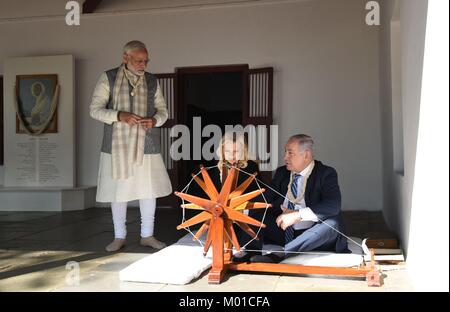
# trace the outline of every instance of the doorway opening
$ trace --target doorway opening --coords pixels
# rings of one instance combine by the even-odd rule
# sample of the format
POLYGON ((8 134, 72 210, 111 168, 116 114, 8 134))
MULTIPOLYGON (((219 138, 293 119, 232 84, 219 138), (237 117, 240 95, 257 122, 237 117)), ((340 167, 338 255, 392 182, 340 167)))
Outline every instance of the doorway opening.
MULTIPOLYGON (((211 166, 216 164, 216 160, 202 159, 202 148, 210 146, 210 157, 215 151, 211 150, 220 138, 214 135, 205 129, 205 138, 202 137, 202 131, 206 125, 215 125, 224 133, 226 125, 235 126, 239 125, 269 128, 272 124, 273 98, 273 68, 271 67, 249 69, 248 64, 239 64, 235 65, 220 65, 176 68, 175 73, 157 73, 156 76, 167 103, 168 113, 168 119, 161 129, 161 153, 170 177, 174 191, 182 189, 191 178, 191 174, 199 172, 199 165, 211 166), (175 160, 171 155, 171 147, 173 142, 180 137, 171 137, 171 129, 176 125, 186 125, 190 131, 189 140, 189 159, 175 160), (209 145, 203 145, 206 141, 209 145)), ((260 157, 259 151, 266 151, 265 146, 270 146, 270 137, 258 133, 255 152, 258 148, 258 155, 253 155, 260 165, 269 161, 260 157)), ((178 206, 178 198, 173 195, 158 199, 158 205, 178 206)), ((270 171, 263 170, 260 177, 269 182, 270 171)), ((196 183, 190 185, 195 187, 196 183)))
MULTIPOLYGON (((189 128, 191 134, 190 139, 190 160, 183 160, 179 161, 179 179, 181 185, 190 179, 191 173, 198 172, 200 163, 206 166, 212 166, 216 164, 216 160, 210 160, 204 159, 200 149, 206 141, 212 140, 208 133, 206 137, 202 137, 201 130, 207 125, 215 125, 220 128, 222 135, 225 131, 225 126, 228 125, 234 126, 243 124, 243 116, 247 101, 248 65, 234 65, 230 66, 216 66, 196 67, 178 68, 177 73, 179 92, 178 103, 179 123, 184 124, 189 128), (195 139, 201 144, 193 144, 195 139)), ((219 138, 214 138, 214 144, 211 145, 210 153, 214 153, 213 146, 217 146, 219 138)))

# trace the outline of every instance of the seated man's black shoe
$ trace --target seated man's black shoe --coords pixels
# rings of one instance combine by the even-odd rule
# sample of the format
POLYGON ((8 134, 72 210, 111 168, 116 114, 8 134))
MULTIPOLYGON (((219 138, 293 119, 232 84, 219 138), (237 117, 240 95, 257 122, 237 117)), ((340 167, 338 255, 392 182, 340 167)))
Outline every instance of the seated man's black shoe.
POLYGON ((233 255, 232 260, 232 262, 249 262, 251 257, 255 255, 257 253, 248 251, 249 252, 243 251, 241 251, 233 255))
POLYGON ((255 263, 278 263, 282 261, 284 259, 274 254, 268 254, 266 255, 257 255, 253 256, 250 258, 250 262, 255 263))

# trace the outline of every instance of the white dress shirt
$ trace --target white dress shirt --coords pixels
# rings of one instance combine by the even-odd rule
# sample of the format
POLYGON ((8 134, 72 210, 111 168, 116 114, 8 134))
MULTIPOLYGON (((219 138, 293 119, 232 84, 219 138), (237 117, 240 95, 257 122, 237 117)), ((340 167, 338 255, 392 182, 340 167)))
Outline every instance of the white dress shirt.
MULTIPOLYGON (((300 203, 295 205, 295 210, 299 212, 299 214, 302 220, 294 224, 293 227, 296 230, 300 230, 309 228, 313 226, 315 222, 319 221, 317 217, 313 211, 308 207, 306 207, 304 196, 300 199, 300 203)), ((310 170, 313 165, 312 161, 304 170, 298 173, 301 177, 297 181, 297 188, 298 192, 301 192, 303 185, 306 173, 310 170)), ((288 202, 287 196, 283 202, 283 206, 288 207, 289 200, 288 202)))

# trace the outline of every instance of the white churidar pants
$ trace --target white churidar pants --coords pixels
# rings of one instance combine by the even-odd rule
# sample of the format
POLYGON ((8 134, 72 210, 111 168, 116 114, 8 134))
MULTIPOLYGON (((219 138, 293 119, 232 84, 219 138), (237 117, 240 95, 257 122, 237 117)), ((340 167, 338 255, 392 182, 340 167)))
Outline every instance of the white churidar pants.
MULTIPOLYGON (((148 199, 140 199, 139 202, 141 217, 141 237, 146 237, 153 236, 156 204, 156 198, 150 198, 148 199)), ((113 222, 114 226, 115 238, 125 239, 127 234, 126 229, 126 224, 127 202, 113 202, 111 203, 113 222)))

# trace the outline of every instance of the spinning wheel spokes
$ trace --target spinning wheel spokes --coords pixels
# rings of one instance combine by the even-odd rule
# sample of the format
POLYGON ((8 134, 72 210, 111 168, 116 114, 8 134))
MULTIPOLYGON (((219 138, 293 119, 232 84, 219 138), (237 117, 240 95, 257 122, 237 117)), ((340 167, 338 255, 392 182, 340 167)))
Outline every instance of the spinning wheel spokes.
POLYGON ((265 190, 261 189, 243 194, 255 178, 255 174, 246 179, 243 183, 235 187, 237 181, 238 173, 237 168, 231 167, 219 193, 213 183, 206 169, 201 165, 201 172, 203 180, 197 175, 193 175, 193 178, 196 182, 203 190, 209 198, 208 199, 180 192, 175 192, 175 195, 189 202, 180 206, 184 208, 204 211, 184 222, 177 227, 177 229, 185 228, 204 222, 194 236, 194 239, 198 239, 207 230, 207 237, 204 246, 204 253, 207 253, 216 235, 212 232, 221 232, 223 237, 222 244, 231 244, 236 250, 240 250, 240 246, 233 225, 234 222, 253 238, 257 238, 256 234, 249 225, 261 227, 265 227, 264 224, 242 213, 244 209, 257 209, 270 207, 270 205, 260 202, 251 202, 250 200, 262 194, 265 190), (220 218, 223 222, 214 222, 220 218))
POLYGON ((228 237, 231 241, 232 244, 237 251, 240 251, 240 246, 237 237, 233 228, 233 222, 229 221, 227 222, 225 222, 225 230, 228 235, 228 237))
MULTIPOLYGON (((242 210, 253 209, 267 208, 269 204, 257 202, 246 202, 234 208, 234 210, 238 211, 242 210)), ((194 207, 193 209, 195 209, 194 207)))
POLYGON ((219 194, 207 171, 203 166, 200 166, 201 170, 202 176, 204 180, 205 186, 207 190, 207 194, 211 193, 210 194, 212 195, 209 195, 212 200, 216 200, 218 198, 219 194))
POLYGON ((203 232, 209 228, 210 223, 209 221, 205 221, 205 222, 196 233, 193 238, 193 240, 198 240, 203 233, 203 232))
POLYGON ((241 195, 253 181, 254 179, 257 174, 256 172, 252 175, 254 176, 249 176, 242 184, 237 187, 236 188, 230 195, 230 197, 235 197, 241 195))
POLYGON ((255 239, 258 240, 257 234, 255 233, 251 227, 244 223, 240 222, 236 222, 236 224, 250 236, 255 239))
POLYGON ((230 172, 226 178, 225 182, 223 184, 218 198, 218 202, 221 204, 226 205, 228 200, 235 177, 236 173, 236 170, 233 166, 230 170, 230 172))
POLYGON ((255 190, 255 191, 231 198, 230 201, 229 207, 232 208, 233 208, 245 202, 247 202, 260 194, 265 191, 265 189, 261 189, 259 190, 255 190))

